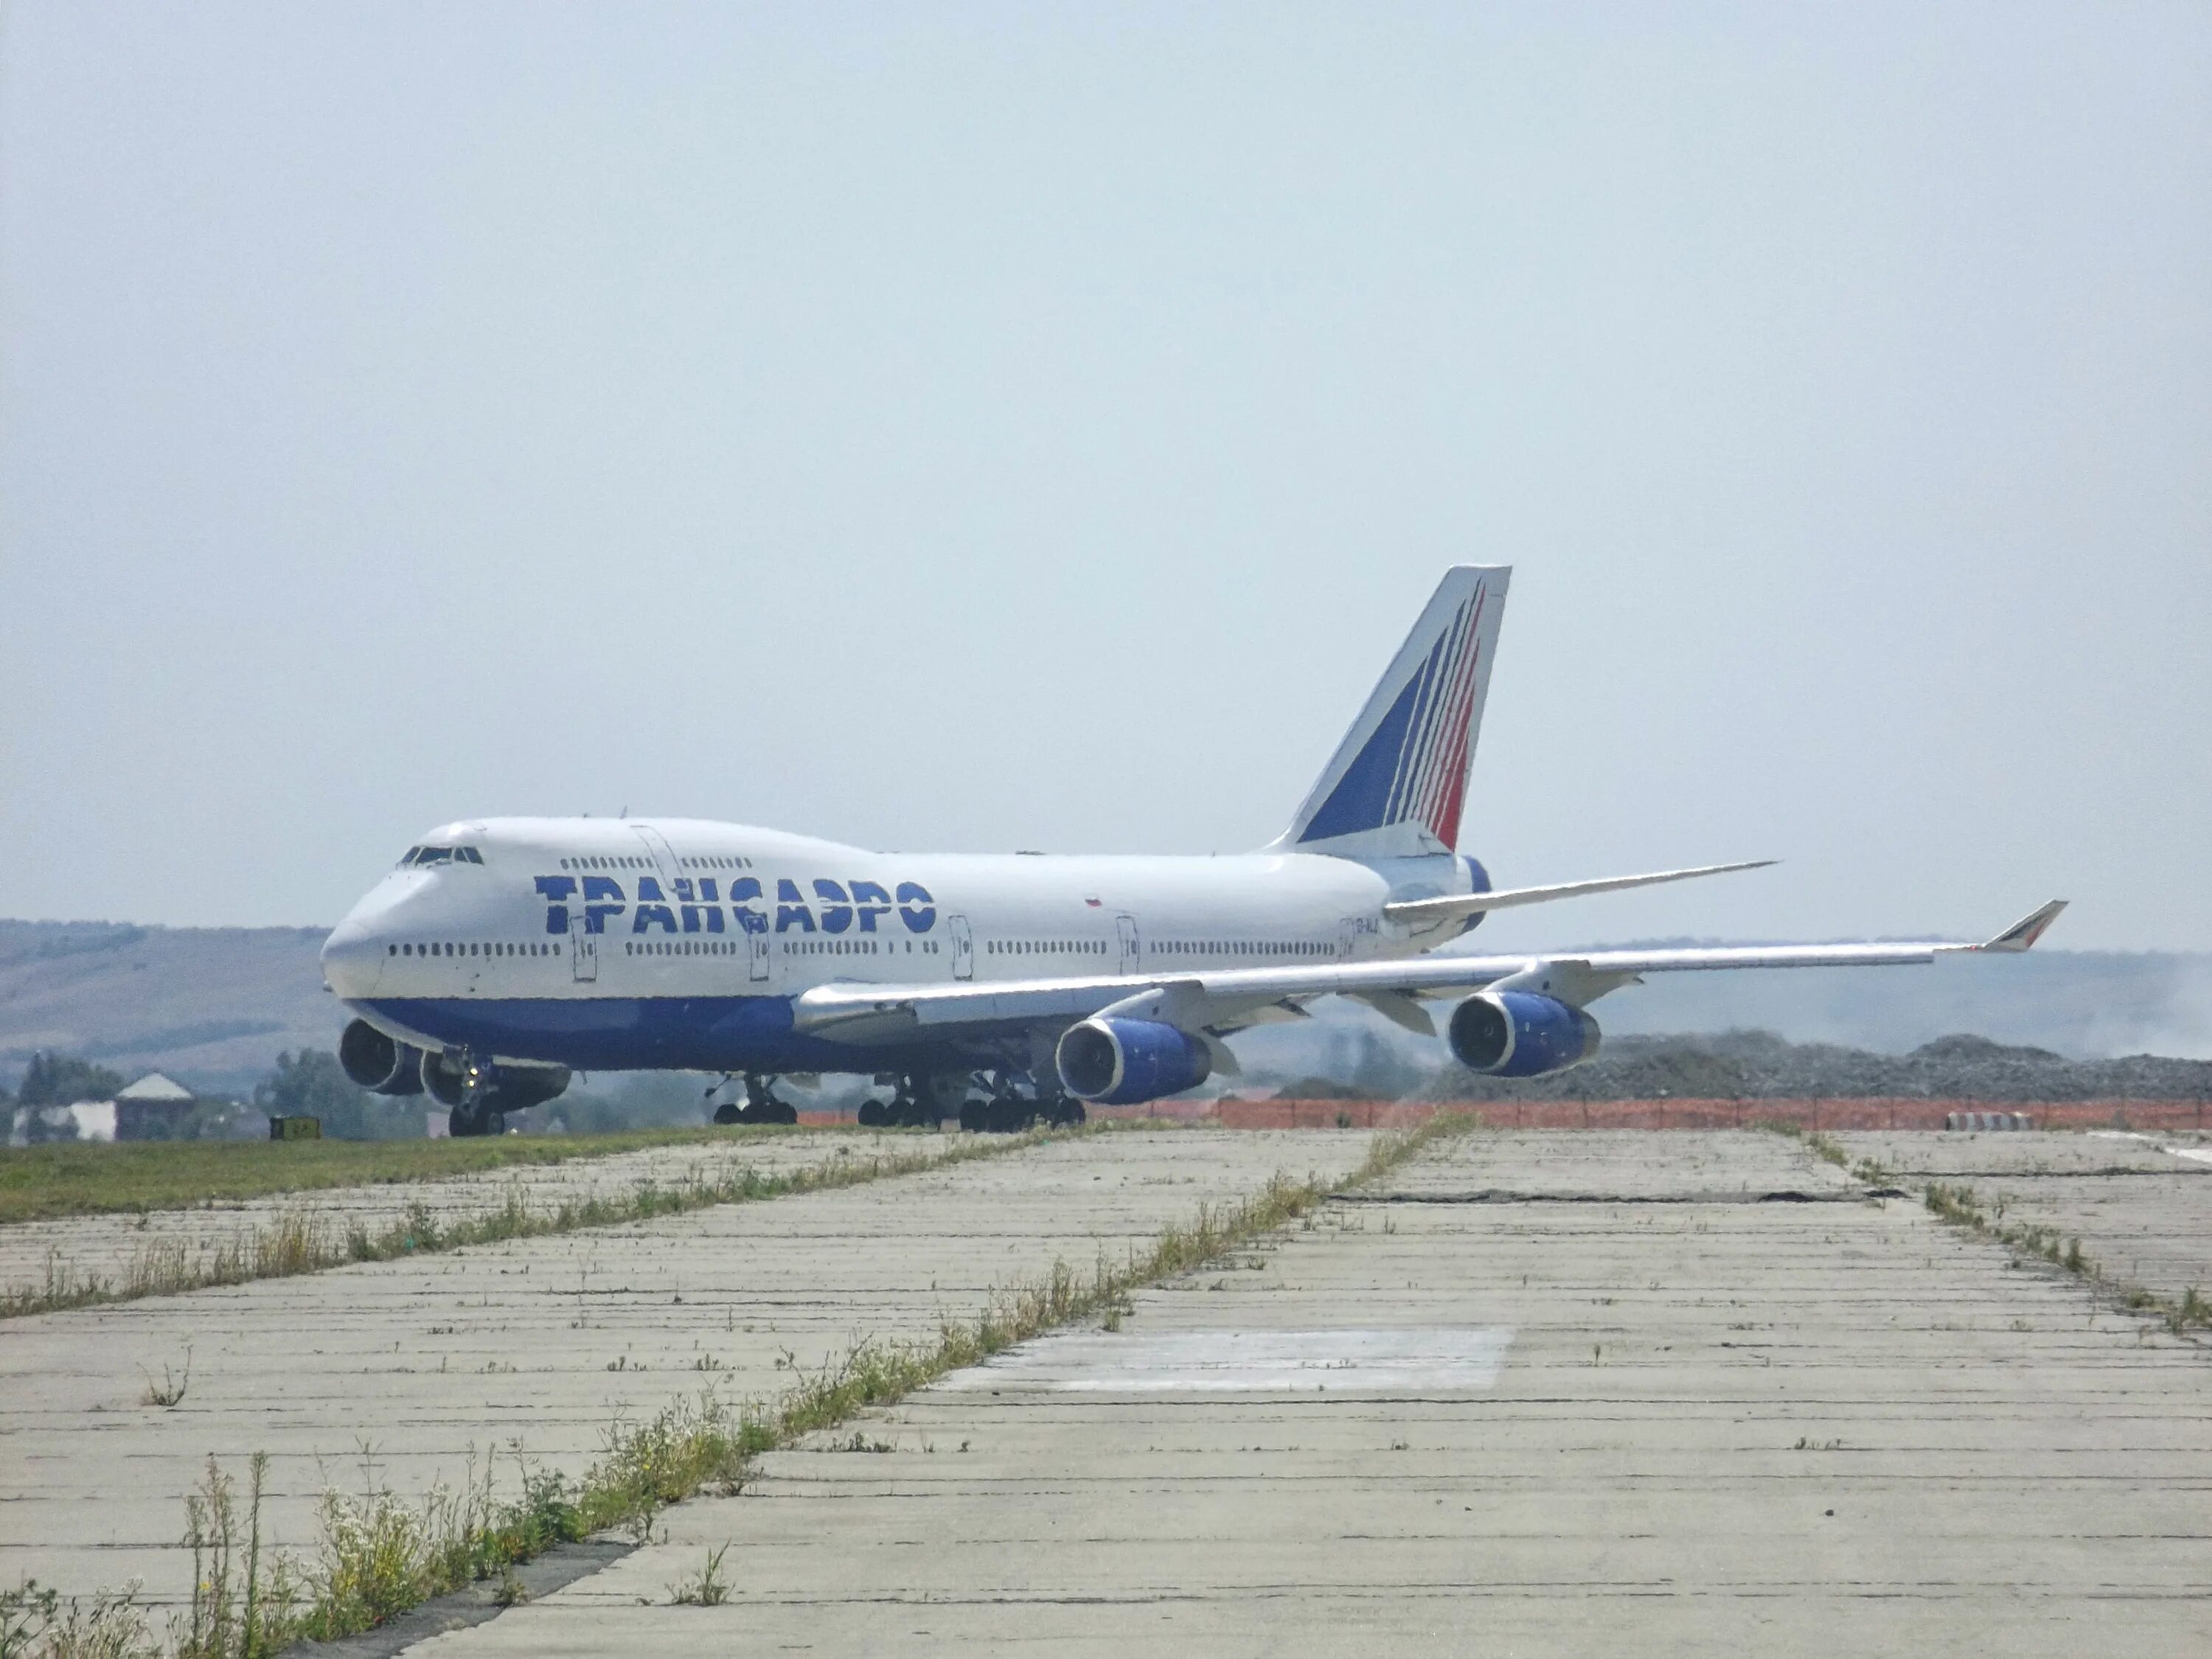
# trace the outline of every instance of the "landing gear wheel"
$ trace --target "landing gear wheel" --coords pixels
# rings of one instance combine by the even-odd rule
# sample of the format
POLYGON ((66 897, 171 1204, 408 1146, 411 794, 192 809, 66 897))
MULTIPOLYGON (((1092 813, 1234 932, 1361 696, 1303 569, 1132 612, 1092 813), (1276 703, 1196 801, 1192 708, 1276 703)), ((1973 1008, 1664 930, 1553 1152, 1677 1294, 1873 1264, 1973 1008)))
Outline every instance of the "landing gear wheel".
POLYGON ((1050 1103, 1047 1120, 1056 1127, 1079 1126, 1085 1122, 1087 1115, 1084 1103, 1079 1099, 1063 1097, 1050 1103))
POLYGON ((495 1109, 464 1103, 449 1112, 448 1133, 454 1137, 471 1137, 487 1135, 503 1135, 506 1131, 504 1113, 495 1109))
POLYGON ((971 1098, 963 1103, 958 1114, 958 1125, 963 1131, 975 1133, 985 1132, 988 1127, 989 1103, 981 1098, 971 1098))
POLYGON ((744 1121, 739 1108, 734 1103, 725 1103, 715 1109, 713 1117, 714 1123, 719 1126, 729 1126, 740 1124, 744 1121))
POLYGON ((748 1103, 736 1121, 742 1123, 792 1125, 797 1122, 796 1109, 774 1096, 771 1079, 762 1073, 748 1072, 743 1079, 748 1103))
POLYGON ((856 1121, 860 1127, 875 1127, 884 1126, 887 1121, 887 1108, 885 1103, 870 1097, 860 1103, 856 1121))

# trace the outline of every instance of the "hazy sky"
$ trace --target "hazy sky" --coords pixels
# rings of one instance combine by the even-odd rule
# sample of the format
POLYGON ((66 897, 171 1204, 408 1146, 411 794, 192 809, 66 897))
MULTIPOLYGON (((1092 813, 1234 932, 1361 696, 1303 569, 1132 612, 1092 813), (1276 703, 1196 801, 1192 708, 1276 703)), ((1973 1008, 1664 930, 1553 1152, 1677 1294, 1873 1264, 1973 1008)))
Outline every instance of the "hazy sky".
POLYGON ((725 817, 904 848, 1232 851, 1279 831, 1448 562, 1516 565, 1466 842, 1512 884, 1740 857, 1783 857, 1780 870, 1495 920, 1486 939, 1990 930, 2049 895, 2077 901, 2054 945, 2198 948, 2212 935, 2212 11, 2200 3, 1583 7, 90 5, 17 3, 0 40, 0 915, 202 923, 331 921, 428 825, 468 814, 584 811, 725 817))

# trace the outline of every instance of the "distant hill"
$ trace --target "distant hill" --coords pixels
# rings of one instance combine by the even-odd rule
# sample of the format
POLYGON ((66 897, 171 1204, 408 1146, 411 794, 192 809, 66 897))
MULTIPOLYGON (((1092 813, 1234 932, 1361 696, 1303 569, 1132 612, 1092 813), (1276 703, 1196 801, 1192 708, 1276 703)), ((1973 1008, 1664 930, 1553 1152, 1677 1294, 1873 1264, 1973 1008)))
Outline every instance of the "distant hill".
MULTIPOLYGON (((1959 1031, 2089 1060, 2144 1052, 2212 1059, 2212 955, 2074 952, 2039 949, 2021 957, 1947 959, 1930 968, 1663 975, 1604 999, 1594 1010, 1609 1037, 1762 1029, 1796 1042, 1822 1042, 1899 1055, 1959 1031)), ((325 928, 228 929, 0 921, 0 1081, 13 1088, 33 1049, 52 1048, 94 1059, 128 1074, 156 1068, 204 1092, 245 1093, 267 1072, 280 1049, 334 1047, 344 1016, 323 988, 318 955, 325 928)), ((1425 1078, 1440 1063, 1440 1045, 1411 1036, 1368 1012, 1330 1000, 1316 1005, 1315 1019, 1255 1030, 1236 1044, 1247 1065, 1277 1076, 1352 1075, 1383 1061, 1425 1078)))
POLYGON ((201 1092, 242 1096, 267 1073, 280 1049, 332 1047, 343 1024, 342 1011, 323 988, 319 954, 326 928, 168 928, 107 923, 0 922, 0 1080, 13 1089, 34 1049, 52 1048, 96 1060, 129 1076, 155 1068, 201 1092))

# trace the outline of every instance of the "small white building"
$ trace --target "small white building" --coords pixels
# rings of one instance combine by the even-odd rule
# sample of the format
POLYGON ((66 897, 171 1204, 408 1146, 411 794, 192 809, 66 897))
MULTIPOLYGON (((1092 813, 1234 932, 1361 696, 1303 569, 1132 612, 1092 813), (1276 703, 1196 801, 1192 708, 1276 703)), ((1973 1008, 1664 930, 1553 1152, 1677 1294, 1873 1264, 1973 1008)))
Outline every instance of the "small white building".
POLYGON ((176 1127, 197 1102, 191 1091, 161 1073, 152 1072, 118 1092, 113 1103, 114 1118, 110 1138, 125 1140, 173 1139, 176 1127))

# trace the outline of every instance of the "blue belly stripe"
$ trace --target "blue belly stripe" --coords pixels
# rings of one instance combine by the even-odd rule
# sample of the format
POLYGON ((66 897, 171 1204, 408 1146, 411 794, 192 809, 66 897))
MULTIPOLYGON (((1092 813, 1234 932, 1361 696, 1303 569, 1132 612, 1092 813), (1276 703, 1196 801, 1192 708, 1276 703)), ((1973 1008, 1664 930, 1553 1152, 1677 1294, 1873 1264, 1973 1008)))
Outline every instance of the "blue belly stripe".
POLYGON ((803 1071, 872 1070, 877 1063, 873 1051, 865 1053, 796 1031, 789 998, 772 996, 732 997, 502 999, 479 998, 373 999, 353 1006, 445 1047, 464 1047, 481 1054, 562 1064, 585 1070, 684 1069, 710 1071, 803 1071))

